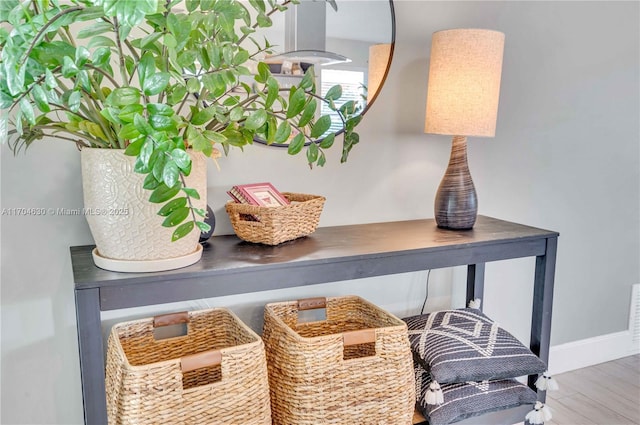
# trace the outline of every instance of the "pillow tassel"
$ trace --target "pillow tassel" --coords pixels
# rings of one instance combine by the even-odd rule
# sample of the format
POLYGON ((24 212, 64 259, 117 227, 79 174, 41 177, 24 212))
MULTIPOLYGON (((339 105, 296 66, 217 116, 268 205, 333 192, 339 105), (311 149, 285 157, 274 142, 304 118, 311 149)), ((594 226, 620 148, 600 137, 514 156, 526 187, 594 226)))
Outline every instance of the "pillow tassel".
POLYGON ((543 391, 554 391, 559 389, 559 386, 556 380, 550 375, 548 371, 546 371, 536 380, 535 384, 536 388, 543 391))
POLYGON ((432 381, 429 386, 429 388, 425 396, 425 400, 427 404, 432 405, 439 405, 444 403, 443 393, 440 386, 437 381, 432 381))
POLYGON ((476 298, 474 299, 469 301, 468 306, 468 308, 479 309, 480 309, 481 304, 481 300, 480 298, 476 298))
POLYGON ((543 403, 538 401, 535 405, 533 410, 528 413, 525 418, 531 425, 541 424, 552 419, 551 409, 543 403))

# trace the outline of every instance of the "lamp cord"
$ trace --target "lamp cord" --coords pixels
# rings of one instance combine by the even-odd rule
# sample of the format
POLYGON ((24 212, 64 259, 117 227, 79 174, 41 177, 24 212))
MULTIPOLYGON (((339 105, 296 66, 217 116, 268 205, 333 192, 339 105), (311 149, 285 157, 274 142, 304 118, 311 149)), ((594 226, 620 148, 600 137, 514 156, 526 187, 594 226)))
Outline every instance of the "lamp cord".
POLYGON ((431 270, 432 269, 429 269, 427 274, 425 292, 425 296, 420 313, 420 314, 424 314, 424 311, 428 297, 429 293, 429 281, 431 270))

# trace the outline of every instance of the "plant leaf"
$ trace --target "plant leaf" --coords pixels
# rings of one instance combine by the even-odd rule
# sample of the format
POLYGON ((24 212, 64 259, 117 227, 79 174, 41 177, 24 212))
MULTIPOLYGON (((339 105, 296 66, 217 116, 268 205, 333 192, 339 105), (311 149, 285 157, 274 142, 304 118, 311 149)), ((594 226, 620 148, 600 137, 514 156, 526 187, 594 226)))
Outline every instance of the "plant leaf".
POLYGON ((289 104, 287 110, 286 117, 291 118, 297 115, 302 111, 305 106, 305 102, 306 98, 304 89, 298 89, 292 88, 289 99, 289 104))
POLYGON ((76 48, 75 63, 77 67, 81 67, 87 62, 91 55, 89 51, 86 47, 82 46, 80 46, 76 48))
POLYGON ((59 86, 52 72, 48 69, 46 69, 45 72, 45 84, 46 88, 50 90, 55 88, 59 86))
POLYGON ((333 85, 335 86, 331 87, 325 96, 325 99, 330 100, 335 100, 339 99, 342 95, 342 87, 339 85, 333 85))
POLYGON ((125 150, 125 155, 132 156, 138 156, 145 141, 144 139, 139 139, 134 142, 129 144, 125 150))
POLYGON ((288 152, 290 155, 294 155, 300 152, 304 145, 305 141, 304 135, 302 133, 298 133, 293 139, 289 145, 288 148, 288 152))
POLYGON ((307 125, 315 115, 317 107, 317 103, 315 99, 312 99, 307 105, 304 110, 299 120, 298 125, 299 127, 303 127, 307 125))
POLYGON ((108 47, 98 47, 94 52, 92 58, 92 64, 97 67, 101 68, 105 68, 109 63, 111 51, 108 47))
POLYGON ((246 120, 244 124, 244 128, 251 130, 256 130, 264 125, 268 117, 267 113, 264 109, 260 109, 253 112, 246 120))
POLYGON ((274 141, 277 143, 283 143, 287 141, 291 133, 291 125, 286 121, 282 121, 278 126, 275 134, 274 141))
POLYGON ((188 78, 186 88, 188 92, 193 93, 197 93, 200 91, 201 87, 200 81, 196 78, 188 78))
POLYGON ((232 121, 238 121, 242 119, 244 111, 243 108, 239 107, 235 107, 230 111, 229 115, 229 119, 232 121))
POLYGON ((319 153, 318 147, 315 143, 311 143, 307 148, 307 155, 306 153, 307 159, 309 164, 312 164, 316 162, 318 158, 318 151, 319 153))
POLYGON ((133 105, 128 105, 121 109, 117 116, 122 122, 129 123, 133 122, 135 115, 138 114, 138 115, 142 113, 144 109, 142 105, 138 104, 131 104, 133 105))
POLYGON ((321 167, 325 165, 326 163, 326 157, 324 153, 325 152, 320 151, 320 153, 319 157, 317 161, 317 165, 321 167))
POLYGON ((153 168, 150 175, 153 175, 154 179, 161 183, 163 180, 163 176, 164 168, 166 161, 166 156, 164 152, 157 150, 158 156, 157 154, 154 163, 153 168))
POLYGON ((43 88, 39 85, 34 85, 31 92, 35 103, 39 109, 43 112, 49 112, 50 109, 46 94, 43 88))
POLYGON ((116 43, 111 39, 107 37, 103 36, 96 36, 92 38, 91 39, 87 46, 88 48, 101 47, 116 47, 116 43))
POLYGON ((265 108, 270 108, 273 104, 277 98, 279 93, 279 85, 276 79, 270 76, 266 79, 267 89, 267 95, 265 101, 265 108))
POLYGON ((139 134, 148 135, 154 132, 152 128, 146 120, 139 114, 135 114, 133 123, 138 131, 141 133, 139 134))
POLYGON ((205 222, 200 221, 196 221, 196 224, 199 229, 201 232, 202 233, 206 233, 210 231, 211 230, 211 226, 205 222))
POLYGON ((315 82, 315 76, 313 71, 314 67, 309 67, 306 72, 303 78, 299 84, 299 87, 306 90, 312 88, 315 82))
POLYGON ((146 95, 155 95, 159 93, 166 88, 169 82, 170 78, 169 73, 165 72, 161 72, 153 75, 150 78, 146 79, 143 85, 143 90, 146 95))
POLYGON ((242 49, 240 49, 235 55, 232 60, 232 64, 233 66, 237 66, 242 64, 246 62, 249 58, 249 54, 246 50, 242 49))
POLYGON ((124 106, 133 104, 139 102, 140 98, 140 92, 137 88, 131 87, 119 87, 112 91, 110 95, 108 96, 107 101, 115 106, 124 106))
POLYGON ((259 62, 257 67, 258 71, 258 75, 256 75, 255 80, 260 83, 265 83, 271 74, 270 70, 268 65, 262 62, 259 62))
POLYGON ((331 147, 333 144, 335 140, 335 133, 330 133, 332 134, 327 135, 321 142, 319 147, 323 149, 327 149, 331 147))
MULTIPOLYGON (((162 224, 163 227, 172 227, 176 226, 184 221, 188 216, 190 212, 190 208, 186 207, 180 207, 173 210, 165 219, 162 224)), ((190 223, 193 225, 193 222, 190 223)))
POLYGON ((181 225, 176 229, 172 235, 172 241, 175 241, 180 239, 188 234, 193 230, 194 226, 193 220, 188 222, 181 225))
POLYGON ((150 158, 154 150, 154 144, 152 139, 150 138, 146 138, 146 139, 142 146, 139 154, 138 157, 142 163, 146 166, 148 166, 150 158))
POLYGON ((213 117, 215 112, 215 108, 205 108, 195 113, 191 119, 191 123, 194 125, 202 125, 210 121, 213 117))
POLYGON ((171 160, 167 160, 164 166, 162 177, 164 184, 169 187, 173 187, 178 181, 179 177, 179 170, 177 164, 171 160))
POLYGON ((170 117, 162 115, 151 115, 149 118, 149 122, 151 126, 154 130, 163 131, 171 130, 176 128, 176 123, 170 117))
POLYGON ((143 183, 143 188, 149 190, 153 190, 157 188, 157 187, 162 183, 157 180, 153 174, 148 174, 143 183))
POLYGON ((159 115, 166 116, 170 117, 174 115, 174 111, 169 105, 157 103, 148 103, 147 106, 147 110, 150 115, 159 115))
POLYGON ((146 14, 154 13, 158 8, 158 0, 103 0, 102 3, 105 14, 117 17, 118 21, 130 27, 134 27, 138 25, 143 21, 146 14))
POLYGON ((331 124, 331 117, 328 115, 324 115, 317 120, 313 127, 311 131, 310 137, 315 139, 321 136, 330 128, 331 124))
POLYGON ((172 187, 168 187, 163 183, 155 189, 150 196, 149 201, 153 203, 161 203, 169 200, 175 196, 179 192, 181 187, 181 183, 178 183, 172 187))
POLYGON ((69 56, 65 56, 63 59, 63 64, 61 70, 62 75, 66 78, 70 78, 74 76, 78 73, 79 69, 78 68, 74 62, 69 56))
POLYGON ((71 111, 76 112, 79 110, 81 99, 81 93, 78 91, 73 91, 69 97, 68 104, 69 108, 71 111))
POLYGON ((191 158, 185 150, 178 148, 171 151, 171 156, 178 167, 183 170, 189 169, 191 164, 191 158))
POLYGON ((145 82, 154 75, 156 69, 153 55, 149 50, 141 57, 137 67, 140 84, 144 90, 145 86, 145 82))
POLYGON ((120 131, 118 133, 118 138, 124 140, 132 140, 138 138, 141 134, 133 123, 129 123, 121 127, 120 131))
POLYGON ((193 198, 199 200, 200 198, 199 194, 196 189, 190 188, 186 188, 186 187, 181 189, 185 192, 188 196, 193 198))
POLYGON ((35 125, 35 117, 34 110, 32 106, 32 105, 27 97, 23 97, 20 101, 19 104, 22 111, 23 115, 28 122, 32 125, 35 125))
POLYGON ((157 214, 165 217, 172 213, 175 210, 179 208, 187 206, 187 197, 180 197, 172 200, 166 204, 159 210, 157 214))

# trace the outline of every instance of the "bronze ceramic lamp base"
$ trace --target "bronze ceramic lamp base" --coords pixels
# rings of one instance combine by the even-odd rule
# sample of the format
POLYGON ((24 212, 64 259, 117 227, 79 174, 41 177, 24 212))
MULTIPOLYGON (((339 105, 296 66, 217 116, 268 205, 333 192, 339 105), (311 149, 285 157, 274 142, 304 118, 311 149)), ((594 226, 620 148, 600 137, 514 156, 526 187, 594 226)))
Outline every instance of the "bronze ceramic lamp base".
POLYGON ((477 215, 477 194, 468 168, 466 136, 454 136, 449 164, 444 176, 439 186, 436 196, 434 209, 436 222, 439 228, 462 230, 471 229, 475 223, 477 215))

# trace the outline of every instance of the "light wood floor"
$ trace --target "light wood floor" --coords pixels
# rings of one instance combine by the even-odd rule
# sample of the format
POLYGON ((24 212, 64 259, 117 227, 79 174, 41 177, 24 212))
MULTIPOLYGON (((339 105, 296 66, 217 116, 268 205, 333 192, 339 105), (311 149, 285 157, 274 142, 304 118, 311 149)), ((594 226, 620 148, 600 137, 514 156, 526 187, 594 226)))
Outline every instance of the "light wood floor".
POLYGON ((594 424, 601 425, 640 424, 640 354, 554 376, 560 387, 559 391, 552 391, 547 393, 547 405, 551 407, 553 415, 553 420, 545 425, 571 425, 594 424))

